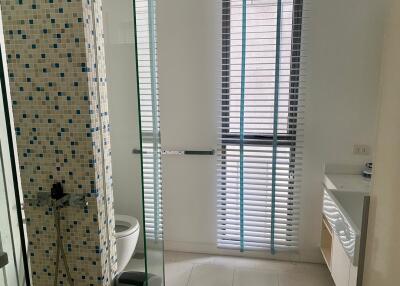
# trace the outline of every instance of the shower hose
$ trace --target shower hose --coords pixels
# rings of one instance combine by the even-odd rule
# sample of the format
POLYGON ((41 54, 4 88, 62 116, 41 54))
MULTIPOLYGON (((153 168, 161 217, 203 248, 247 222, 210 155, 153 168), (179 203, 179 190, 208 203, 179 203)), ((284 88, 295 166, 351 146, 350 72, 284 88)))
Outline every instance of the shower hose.
POLYGON ((58 286, 58 278, 59 266, 60 254, 63 261, 67 276, 68 281, 70 285, 70 286, 74 286, 73 279, 72 279, 69 267, 67 261, 64 248, 63 246, 61 233, 60 228, 60 211, 58 207, 55 207, 54 209, 55 223, 57 235, 57 240, 56 244, 57 250, 56 265, 54 282, 54 286, 58 286))

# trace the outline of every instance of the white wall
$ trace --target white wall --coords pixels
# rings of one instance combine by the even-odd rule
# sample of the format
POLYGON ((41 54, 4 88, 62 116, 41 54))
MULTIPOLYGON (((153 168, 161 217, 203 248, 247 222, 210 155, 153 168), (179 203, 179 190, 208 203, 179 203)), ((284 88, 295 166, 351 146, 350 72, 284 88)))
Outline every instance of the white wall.
POLYGON ((400 254, 400 248, 398 243, 400 235, 400 229, 399 225, 400 215, 398 204, 400 200, 400 168, 399 164, 400 152, 400 112, 400 96, 399 91, 400 67, 400 35, 399 31, 400 23, 400 1, 394 0, 391 5, 385 32, 385 45, 383 57, 382 82, 379 122, 378 128, 376 160, 376 168, 371 199, 371 206, 367 247, 367 255, 365 269, 364 286, 390 286, 399 284, 400 254))
POLYGON ((335 1, 319 0, 312 1, 309 31, 306 36, 308 41, 307 52, 309 57, 306 68, 308 76, 307 81, 307 89, 305 127, 304 175, 302 193, 302 215, 300 228, 302 241, 301 249, 305 257, 319 255, 318 249, 321 220, 320 216, 322 199, 321 180, 323 173, 324 163, 332 163, 361 164, 371 159, 371 156, 352 155, 353 144, 367 144, 373 148, 375 136, 377 104, 384 14, 384 1, 366 0, 341 0, 335 1))
MULTIPOLYGON (((137 92, 136 83, 136 65, 134 43, 134 33, 133 8, 131 0, 118 0, 118 4, 113 0, 103 0, 103 7, 105 38, 109 111, 110 112, 111 132, 112 157, 113 177, 113 187, 115 207, 115 213, 128 215, 136 217, 141 223, 142 219, 141 184, 140 156, 132 154, 132 149, 136 148, 140 149, 140 140, 138 120, 137 92)), ((141 228, 140 241, 139 239, 138 249, 142 248, 142 242, 143 232, 141 228)))
MULTIPOLYGON (((186 149, 206 150, 215 148, 217 144, 216 113, 216 99, 218 58, 217 21, 218 1, 212 0, 170 0, 168 1, 158 1, 158 37, 160 104, 162 145, 163 149, 179 150, 186 149)), ((216 168, 215 158, 211 156, 163 156, 163 172, 165 223, 165 238, 166 248, 182 249, 191 250, 195 247, 206 250, 215 246, 216 236, 216 188, 215 184, 216 168)))
MULTIPOLYGON (((363 163, 369 160, 369 156, 356 156, 352 154, 352 144, 357 143, 373 145, 375 125, 381 38, 383 27, 382 2, 373 0, 313 0, 307 34, 308 63, 305 67, 308 75, 305 141, 304 177, 301 222, 301 245, 299 254, 288 258, 315 261, 320 261, 319 245, 322 194, 321 183, 324 163, 363 163)), ((158 24, 161 127, 163 149, 215 148, 217 144, 216 104, 219 93, 219 41, 220 23, 219 19, 220 1, 210 0, 170 0, 158 2, 158 24)), ((216 214, 215 157, 170 157, 163 156, 163 169, 166 248, 187 251, 216 252, 216 214)))

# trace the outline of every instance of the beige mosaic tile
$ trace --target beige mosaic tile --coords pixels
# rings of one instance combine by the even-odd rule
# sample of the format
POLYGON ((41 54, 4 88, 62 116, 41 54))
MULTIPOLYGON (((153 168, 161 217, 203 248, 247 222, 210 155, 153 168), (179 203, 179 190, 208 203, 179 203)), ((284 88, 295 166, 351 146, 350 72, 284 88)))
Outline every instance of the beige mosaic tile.
MULTIPOLYGON (((116 269, 116 248, 114 236, 114 223, 112 185, 111 153, 107 99, 105 59, 104 61, 101 1, 83 0, 0 0, 3 18, 4 31, 14 119, 22 186, 25 201, 29 202, 25 206, 33 284, 42 286, 53 285, 55 262, 55 233, 53 212, 51 208, 37 207, 34 202, 37 192, 50 190, 53 182, 62 182, 67 193, 85 194, 89 205, 82 209, 70 207, 62 210, 62 231, 64 244, 75 285, 109 285, 116 269)), ((59 284, 67 285, 64 268, 60 267, 59 284)))

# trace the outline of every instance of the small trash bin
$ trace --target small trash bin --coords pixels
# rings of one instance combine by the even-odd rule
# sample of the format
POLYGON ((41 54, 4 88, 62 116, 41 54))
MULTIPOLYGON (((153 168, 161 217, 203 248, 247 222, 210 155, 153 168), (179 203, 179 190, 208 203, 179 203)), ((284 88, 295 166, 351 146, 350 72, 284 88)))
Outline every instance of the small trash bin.
MULTIPOLYGON (((146 286, 146 273, 144 272, 129 271, 119 274, 115 279, 115 286, 146 286)), ((149 273, 147 276, 148 280, 147 286, 162 286, 162 280, 159 276, 152 274, 149 273)))

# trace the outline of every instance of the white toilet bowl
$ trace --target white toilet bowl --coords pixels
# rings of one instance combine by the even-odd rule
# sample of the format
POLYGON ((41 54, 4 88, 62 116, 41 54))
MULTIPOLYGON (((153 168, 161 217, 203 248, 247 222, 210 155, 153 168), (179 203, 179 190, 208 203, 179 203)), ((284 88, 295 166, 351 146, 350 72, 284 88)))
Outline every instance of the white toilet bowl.
POLYGON ((121 273, 125 268, 129 262, 133 254, 138 240, 140 229, 139 224, 136 218, 130 216, 122 215, 115 215, 115 221, 116 243, 118 264, 117 265, 117 273, 121 273))

